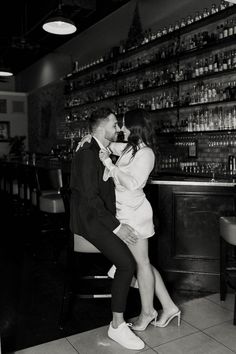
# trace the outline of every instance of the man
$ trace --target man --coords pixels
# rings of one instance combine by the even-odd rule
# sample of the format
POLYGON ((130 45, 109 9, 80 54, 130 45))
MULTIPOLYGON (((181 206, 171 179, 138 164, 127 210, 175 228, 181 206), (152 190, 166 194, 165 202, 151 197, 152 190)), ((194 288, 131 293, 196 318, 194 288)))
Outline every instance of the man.
POLYGON ((137 239, 132 228, 125 224, 120 224, 116 218, 115 195, 114 185, 111 178, 105 181, 103 179, 104 167, 99 158, 99 153, 100 149, 106 149, 111 141, 116 141, 120 129, 116 117, 109 108, 103 107, 92 113, 89 122, 92 139, 90 144, 84 144, 76 153, 72 161, 71 174, 71 213, 70 226, 73 233, 80 234, 88 240, 104 254, 117 268, 112 285, 112 300, 111 305, 113 318, 108 330, 108 336, 126 348, 137 350, 144 348, 144 342, 132 332, 128 325, 125 323, 123 314, 125 310, 129 288, 136 266, 135 260, 126 244, 135 244, 137 239))

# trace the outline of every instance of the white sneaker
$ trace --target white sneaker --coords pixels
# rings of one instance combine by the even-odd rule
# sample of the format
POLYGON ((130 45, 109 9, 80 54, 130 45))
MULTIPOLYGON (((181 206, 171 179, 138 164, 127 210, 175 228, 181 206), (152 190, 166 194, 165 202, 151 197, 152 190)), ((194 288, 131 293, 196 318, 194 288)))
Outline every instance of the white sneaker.
POLYGON ((112 323, 111 321, 108 331, 108 337, 109 337, 118 343, 122 346, 128 349, 139 350, 143 349, 145 347, 145 343, 128 327, 131 325, 124 322, 115 329, 112 327, 112 323))

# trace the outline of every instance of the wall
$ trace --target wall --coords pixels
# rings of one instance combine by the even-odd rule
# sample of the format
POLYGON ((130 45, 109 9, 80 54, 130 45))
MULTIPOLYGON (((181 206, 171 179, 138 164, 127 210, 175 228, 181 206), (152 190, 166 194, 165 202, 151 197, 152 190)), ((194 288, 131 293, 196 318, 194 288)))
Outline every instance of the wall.
POLYGON ((29 146, 31 152, 42 153, 48 153, 51 149, 57 142, 57 127, 60 121, 64 120, 64 106, 63 97, 64 83, 60 81, 48 85, 31 93, 28 98, 29 114, 29 146))
MULTIPOLYGON (((28 123, 27 100, 27 94, 23 93, 13 92, 6 92, 0 91, 0 98, 1 102, 6 102, 6 113, 0 113, 0 122, 9 122, 10 126, 10 137, 17 135, 22 136, 26 136, 25 145, 28 150, 28 123)), ((9 141, 3 142, 0 141, 0 157, 8 153, 9 151, 9 141)))
POLYGON ((0 91, 15 91, 15 78, 13 75, 12 77, 6 78, 0 78, 0 91))

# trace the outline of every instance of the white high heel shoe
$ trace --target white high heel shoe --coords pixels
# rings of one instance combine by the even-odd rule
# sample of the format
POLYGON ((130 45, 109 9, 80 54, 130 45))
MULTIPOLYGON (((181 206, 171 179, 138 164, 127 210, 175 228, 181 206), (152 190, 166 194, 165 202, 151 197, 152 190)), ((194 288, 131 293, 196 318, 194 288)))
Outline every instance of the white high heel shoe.
POLYGON ((163 328, 167 326, 176 316, 178 321, 177 324, 179 326, 180 326, 181 318, 181 312, 179 309, 177 312, 169 316, 165 322, 163 323, 159 323, 159 321, 152 321, 151 324, 156 327, 160 327, 163 328))
POLYGON ((155 309, 152 315, 147 317, 144 320, 143 318, 142 324, 138 325, 133 324, 131 328, 133 329, 131 330, 140 331, 144 331, 147 327, 152 321, 155 323, 156 323, 158 314, 156 310, 155 309))

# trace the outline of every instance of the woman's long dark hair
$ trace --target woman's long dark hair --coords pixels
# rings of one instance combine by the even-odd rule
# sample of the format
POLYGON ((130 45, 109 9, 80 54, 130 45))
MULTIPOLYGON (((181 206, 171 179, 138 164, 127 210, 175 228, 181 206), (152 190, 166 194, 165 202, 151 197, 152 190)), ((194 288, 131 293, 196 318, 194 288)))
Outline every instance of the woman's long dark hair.
POLYGON ((133 152, 133 157, 139 149, 140 141, 144 142, 148 146, 154 150, 156 149, 156 137, 154 129, 150 118, 150 113, 143 109, 135 109, 129 111, 125 113, 124 120, 124 124, 126 128, 130 130, 130 133, 125 150, 132 148, 133 152))
POLYGON ((124 122, 126 128, 130 130, 130 134, 128 138, 127 145, 124 150, 124 152, 129 151, 127 150, 132 149, 132 157, 134 157, 137 152, 140 148, 140 140, 146 145, 152 149, 156 157, 155 171, 159 164, 159 156, 160 156, 158 147, 157 143, 156 134, 153 123, 151 120, 151 116, 149 112, 144 109, 135 109, 129 111, 125 113, 124 122))

